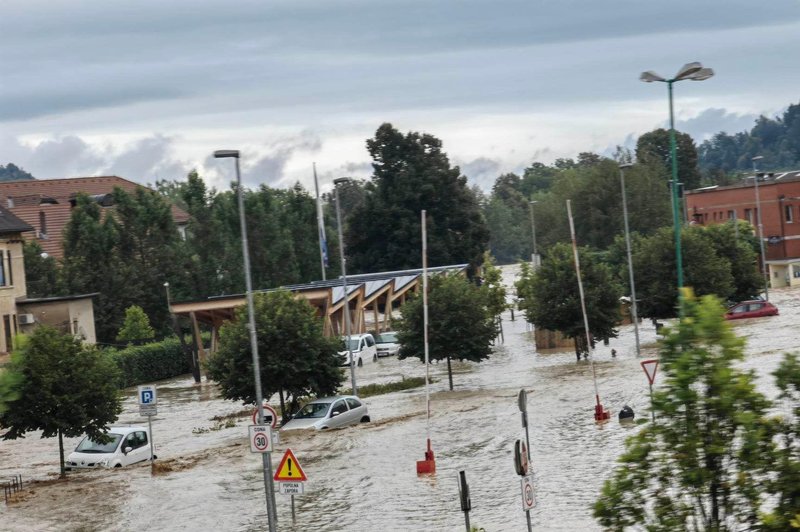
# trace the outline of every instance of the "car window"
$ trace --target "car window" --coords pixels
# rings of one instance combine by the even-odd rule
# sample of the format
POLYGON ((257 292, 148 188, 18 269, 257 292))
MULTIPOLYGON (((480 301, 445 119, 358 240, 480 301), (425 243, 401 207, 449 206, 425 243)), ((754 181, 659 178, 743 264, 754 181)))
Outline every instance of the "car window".
POLYGON ((347 398, 346 401, 351 409, 353 409, 357 408, 361 406, 361 404, 358 400, 351 398, 347 398))
POLYGON ((122 437, 120 434, 111 433, 107 435, 112 439, 107 443, 98 443, 91 440, 88 436, 84 438, 76 448, 76 452, 93 453, 114 453, 122 437))
POLYGON ((752 311, 761 310, 764 306, 764 304, 762 303, 754 303, 750 305, 750 310, 752 311))
POLYGON ((313 418, 324 418, 331 403, 315 403, 317 402, 307 404, 293 416, 294 419, 313 418))
POLYGON ((365 337, 366 346, 370 347, 375 345, 375 343, 372 337, 370 336, 365 337))
POLYGON ((747 311, 748 306, 746 305, 739 305, 735 307, 734 307, 731 312, 735 314, 738 313, 742 313, 747 311))
POLYGON ((378 336, 378 343, 396 343, 396 333, 384 333, 378 336))
POLYGON ((335 403, 331 412, 331 416, 335 413, 341 414, 347 411, 348 409, 346 404, 344 400, 340 400, 335 403))

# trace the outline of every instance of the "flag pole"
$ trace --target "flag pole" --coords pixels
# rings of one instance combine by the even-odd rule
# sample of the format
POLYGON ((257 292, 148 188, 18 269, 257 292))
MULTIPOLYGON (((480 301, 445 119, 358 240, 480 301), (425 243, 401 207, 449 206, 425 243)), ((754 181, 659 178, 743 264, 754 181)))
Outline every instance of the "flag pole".
POLYGON ((316 168, 316 164, 314 161, 313 166, 313 172, 316 195, 316 208, 318 227, 318 233, 320 253, 322 280, 326 280, 326 268, 328 264, 328 254, 322 206, 320 199, 319 189, 316 168))
POLYGON ((422 259, 423 271, 422 275, 423 289, 423 327, 425 374, 426 410, 426 429, 427 449, 425 453, 425 459, 416 463, 417 474, 431 473, 435 473, 435 460, 431 445, 430 432, 430 411, 429 374, 430 363, 429 356, 428 333, 428 284, 427 249, 426 210, 421 210, 421 217, 422 245, 422 259))

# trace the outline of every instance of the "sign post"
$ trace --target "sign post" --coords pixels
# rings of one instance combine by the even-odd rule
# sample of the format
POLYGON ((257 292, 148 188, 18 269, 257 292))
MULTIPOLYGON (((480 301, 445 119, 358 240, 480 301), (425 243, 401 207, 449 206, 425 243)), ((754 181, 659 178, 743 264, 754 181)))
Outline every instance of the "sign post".
POLYGON ((465 471, 459 471, 459 493, 461 509, 464 512, 466 528, 467 532, 471 532, 471 528, 469 518, 469 513, 471 509, 471 499, 469 493, 469 487, 466 480, 465 471))
POLYGON ((287 448, 275 473, 274 480, 279 482, 279 489, 281 494, 289 494, 291 497, 291 508, 293 523, 295 520, 295 509, 294 498, 295 494, 304 494, 304 482, 307 481, 307 477, 291 449, 287 448))
POLYGON ((649 390, 651 402, 651 413, 653 422, 655 423, 655 414, 653 404, 653 386, 655 379, 658 365, 659 361, 656 359, 651 359, 649 360, 645 360, 640 363, 648 379, 649 383, 649 390))
POLYGON ((151 455, 150 459, 151 465, 151 473, 154 466, 154 450, 152 424, 152 417, 157 415, 157 391, 155 385, 143 385, 138 387, 137 393, 140 415, 148 417, 148 435, 151 455))
MULTIPOLYGON (((518 395, 518 406, 521 413, 522 426, 525 430, 526 443, 523 443, 518 439, 515 445, 515 466, 518 474, 523 476, 523 480, 526 478, 530 478, 530 487, 532 496, 532 477, 527 477, 530 461, 530 449, 529 434, 527 412, 527 394, 525 389, 521 389, 518 395)), ((532 526, 528 507, 525 509, 528 532, 532 532, 532 526)), ((523 504, 525 500, 525 485, 523 482, 523 504)))

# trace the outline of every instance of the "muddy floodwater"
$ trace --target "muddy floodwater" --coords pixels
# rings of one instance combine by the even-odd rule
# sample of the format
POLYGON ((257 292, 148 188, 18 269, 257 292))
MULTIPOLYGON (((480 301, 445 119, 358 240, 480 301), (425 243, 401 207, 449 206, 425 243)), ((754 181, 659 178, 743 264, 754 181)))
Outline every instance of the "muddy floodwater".
MULTIPOLYGON (((454 364, 454 392, 447 391, 446 364, 433 364, 431 435, 437 470, 435 476, 417 477, 414 463, 424 457, 426 430, 424 388, 365 399, 373 422, 337 431, 284 433, 271 458, 275 468, 285 449, 291 448, 309 478, 303 495, 296 496, 296 523, 292 524, 289 497, 277 494, 279 531, 452 531, 465 530, 458 499, 457 474, 465 469, 472 496, 471 523, 488 531, 525 531, 525 517, 521 508, 520 481, 513 467, 513 444, 524 436, 516 399, 521 387, 528 391, 530 427, 536 503, 531 513, 534 530, 598 530, 590 511, 604 479, 610 475, 624 442, 636 427, 620 426, 615 417, 624 404, 633 407, 638 417, 646 417, 649 400, 646 378, 635 355, 633 326, 623 326, 609 346, 599 345, 594 354, 601 402, 612 412, 612 421, 599 425, 593 420, 594 392, 590 362, 576 362, 572 351, 536 352, 526 323, 518 313, 514 322, 507 313, 503 320, 505 341, 484 364, 454 364)), ((58 480, 58 440, 40 439, 37 433, 16 441, 0 441, 0 481, 19 473, 28 484, 18 500, 6 506, 0 499, 0 530, 195 530, 254 531, 267 529, 264 490, 260 456, 249 453, 247 426, 251 421, 240 403, 221 400, 213 383, 195 385, 189 376, 158 383, 159 405, 152 429, 162 472, 153 477, 147 465, 122 469, 71 473, 65 481, 58 480), (212 420, 216 416, 230 416, 235 426, 212 420)), ((770 375, 784 352, 797 349, 800 290, 773 290, 770 297, 780 310, 781 316, 734 322, 735 331, 748 339, 746 367, 757 371, 760 389, 772 397, 776 393, 770 375)), ((357 383, 386 382, 425 374, 422 363, 391 357, 357 369, 357 383)), ((120 424, 147 424, 138 414, 134 390, 127 390, 120 424)), ((640 327, 644 359, 656 356, 656 334, 648 321, 640 327)), ((505 268, 505 280, 512 282, 515 268, 505 268)), ((64 446, 71 451, 79 439, 67 439, 64 446)))

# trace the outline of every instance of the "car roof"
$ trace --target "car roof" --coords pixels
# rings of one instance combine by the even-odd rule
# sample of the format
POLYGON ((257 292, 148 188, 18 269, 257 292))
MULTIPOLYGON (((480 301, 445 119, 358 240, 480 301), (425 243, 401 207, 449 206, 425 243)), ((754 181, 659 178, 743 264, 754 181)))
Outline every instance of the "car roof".
POLYGON ((110 427, 107 432, 109 433, 113 433, 125 435, 137 431, 147 431, 146 427, 134 426, 128 426, 124 427, 110 427))
MULTIPOLYGON (((369 336, 373 336, 369 333, 364 333, 360 334, 351 334, 350 337, 352 339, 358 339, 369 336)), ((342 339, 344 339, 348 336, 343 334, 342 339)))
POLYGON ((352 398, 361 401, 357 396, 351 395, 340 395, 336 396, 332 396, 321 398, 315 399, 306 404, 321 403, 327 403, 332 402, 339 399, 352 398))

